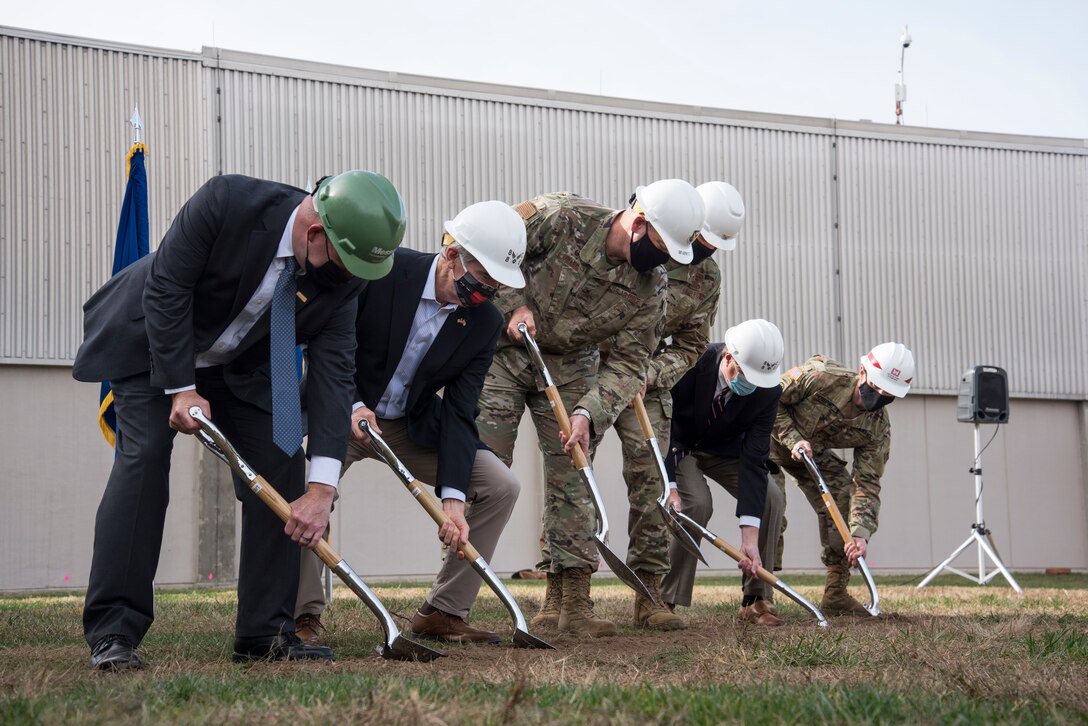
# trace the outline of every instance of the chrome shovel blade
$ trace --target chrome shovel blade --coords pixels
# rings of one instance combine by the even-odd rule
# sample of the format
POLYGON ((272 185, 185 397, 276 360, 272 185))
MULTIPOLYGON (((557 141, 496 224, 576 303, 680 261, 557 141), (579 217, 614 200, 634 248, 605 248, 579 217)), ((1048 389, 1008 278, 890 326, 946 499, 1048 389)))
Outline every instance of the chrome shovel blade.
POLYGON ((437 651, 403 637, 393 620, 391 615, 375 594, 343 559, 331 569, 364 603, 378 619, 382 627, 385 641, 376 651, 384 658, 396 660, 412 660, 427 662, 446 655, 445 653, 437 651))

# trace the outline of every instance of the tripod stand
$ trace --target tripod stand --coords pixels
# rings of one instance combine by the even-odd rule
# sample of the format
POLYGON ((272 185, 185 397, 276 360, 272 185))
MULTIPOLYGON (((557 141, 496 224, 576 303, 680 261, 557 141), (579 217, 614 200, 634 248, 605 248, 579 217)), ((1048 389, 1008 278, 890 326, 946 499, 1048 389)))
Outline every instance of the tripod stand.
POLYGON ((974 423, 975 462, 970 471, 975 476, 976 510, 976 522, 971 525, 971 532, 967 539, 923 579, 916 589, 920 589, 926 585, 944 569, 950 572, 982 585, 1001 574, 1018 594, 1023 590, 1002 563, 993 544, 990 530, 986 528, 983 515, 982 492, 981 444, 980 423, 974 423), (978 563, 979 573, 977 577, 951 566, 951 562, 973 543, 978 545, 978 563), (996 569, 986 574, 986 556, 990 559, 996 569))

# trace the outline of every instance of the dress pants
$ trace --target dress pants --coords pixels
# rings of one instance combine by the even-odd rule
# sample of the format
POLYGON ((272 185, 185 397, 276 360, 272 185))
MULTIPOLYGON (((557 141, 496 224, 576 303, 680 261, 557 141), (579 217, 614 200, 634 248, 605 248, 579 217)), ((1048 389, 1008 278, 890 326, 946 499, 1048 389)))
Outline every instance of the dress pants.
MULTIPOLYGON (((489 563, 494 554, 501 534, 510 517, 520 490, 520 484, 512 472, 490 451, 481 448, 476 455, 469 482, 466 518, 470 528, 469 540, 489 563)), ((478 594, 482 581, 467 559, 460 559, 455 553, 449 552, 427 599, 433 607, 465 620, 478 594)), ((438 450, 416 445, 408 438, 406 418, 392 420, 377 419, 382 438, 415 477, 423 483, 433 484, 437 478, 438 450)), ((296 617, 305 613, 320 614, 326 605, 320 576, 322 563, 312 551, 304 551, 295 612, 296 617)), ((380 459, 373 448, 352 438, 341 475, 355 462, 365 458, 380 459)), ((421 509, 419 517, 429 518, 421 509)))
MULTIPOLYGON (((736 498, 738 488, 739 459, 721 457, 701 452, 695 452, 682 459, 676 470, 676 477, 683 513, 706 527, 713 512, 712 496, 705 477, 710 477, 736 498)), ((664 578, 661 592, 663 601, 677 605, 690 606, 697 562, 697 558, 673 540, 669 551, 671 570, 664 578)), ((758 548, 764 568, 769 569, 775 561, 785 500, 780 489, 769 482, 768 478, 766 501, 759 531, 758 548)), ((745 594, 771 599, 773 588, 757 578, 745 575, 743 579, 743 590, 745 594)))
MULTIPOLYGON (((175 431, 168 426, 172 398, 150 384, 150 376, 146 373, 111 381, 118 426, 115 461, 97 513, 90 575, 83 616, 86 641, 92 646, 105 635, 120 635, 139 645, 154 619, 154 580, 159 559, 169 495, 170 459, 175 431)), ((235 476, 235 492, 242 505, 242 521, 236 637, 261 641, 294 630, 292 607, 296 596, 299 549, 284 533, 284 523, 235 476)), ((223 380, 221 367, 197 370, 197 391, 210 402, 212 419, 253 469, 264 476, 289 503, 304 492, 305 458, 301 448, 289 458, 271 443, 271 413, 234 396, 223 380)))

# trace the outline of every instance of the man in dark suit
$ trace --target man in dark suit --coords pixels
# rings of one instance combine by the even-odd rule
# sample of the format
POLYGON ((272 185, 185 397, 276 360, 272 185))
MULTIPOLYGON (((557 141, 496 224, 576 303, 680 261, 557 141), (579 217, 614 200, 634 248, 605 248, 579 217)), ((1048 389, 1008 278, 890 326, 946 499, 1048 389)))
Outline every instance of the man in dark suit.
POLYGON ((326 525, 346 441, 352 390, 355 302, 365 279, 386 275, 404 230, 404 203, 387 179, 371 172, 354 171, 321 180, 312 196, 287 185, 240 176, 218 176, 205 183, 178 213, 156 253, 123 270, 85 304, 85 335, 72 374, 79 381, 111 381, 118 424, 115 462, 97 514, 91 570, 84 612, 85 637, 92 650, 91 667, 107 671, 142 667, 137 648, 154 619, 153 582, 158 563, 169 492, 170 453, 176 431, 193 434, 200 426, 188 413, 192 405, 212 417, 252 467, 263 474, 293 506, 287 527, 237 478, 234 485, 243 510, 234 660, 332 658, 331 650, 303 646, 294 634, 293 612, 299 544, 312 548, 326 525), (302 421, 293 349, 296 343, 306 344, 309 364, 305 397, 309 415, 310 488, 305 492, 305 455, 301 447, 302 421))
MULTIPOLYGON (((485 559, 491 558, 520 491, 518 481, 506 466, 480 442, 476 426, 477 402, 504 320, 490 299, 501 286, 520 288, 525 284, 519 266, 525 252, 526 232, 520 215, 501 201, 472 204, 447 223, 441 253, 426 254, 406 249, 396 250, 392 272, 384 279, 370 284, 359 299, 356 364, 357 398, 351 420, 351 438, 344 470, 358 459, 378 457, 358 423, 365 418, 414 475, 435 486, 451 524, 441 527, 438 537, 451 549, 432 590, 411 621, 413 634, 452 642, 498 642, 497 634, 471 627, 465 620, 481 586, 479 577, 457 552, 458 545, 469 538, 485 559)), ((318 643, 325 604, 320 584, 320 563, 313 553, 305 553, 296 612, 297 632, 304 641, 318 643)))
MULTIPOLYGON (((784 505, 782 494, 776 486, 768 486, 767 456, 781 390, 779 384, 783 344, 781 333, 773 323, 759 319, 744 322, 727 330, 722 344, 711 344, 696 364, 672 389, 673 411, 670 446, 665 463, 674 484, 670 497, 671 505, 705 526, 712 513, 712 497, 704 476, 712 478, 737 499, 736 514, 740 520, 742 561, 738 565, 744 574, 740 618, 761 625, 782 625, 771 604, 771 587, 754 576, 760 565, 774 563, 784 505)), ((667 605, 690 605, 697 559, 675 541, 670 545, 670 572, 663 580, 662 599, 667 605)))

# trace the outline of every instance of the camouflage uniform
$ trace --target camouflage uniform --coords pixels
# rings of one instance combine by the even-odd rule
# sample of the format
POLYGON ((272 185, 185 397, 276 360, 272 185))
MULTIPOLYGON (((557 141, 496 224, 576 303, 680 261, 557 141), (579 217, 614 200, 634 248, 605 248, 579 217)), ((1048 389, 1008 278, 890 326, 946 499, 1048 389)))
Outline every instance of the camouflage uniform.
MULTIPOLYGON (((522 268, 526 281, 525 289, 505 289, 493 300, 506 317, 524 304, 532 312, 537 330, 536 339, 568 413, 583 407, 592 417, 591 458, 600 437, 641 389, 648 361, 661 336, 667 280, 661 267, 642 275, 627 263, 613 264, 606 259, 605 241, 618 212, 571 193, 554 193, 539 196, 515 206, 526 221, 528 244, 522 268), (607 363, 600 367, 598 343, 615 337, 607 363)), ((523 345, 503 336, 482 390, 478 423, 481 439, 509 466, 520 418, 528 406, 537 431, 545 472, 544 562, 552 572, 578 568, 597 568, 594 509, 582 477, 560 445, 559 429, 537 373, 523 345)))
POLYGON ((771 443, 770 459, 795 479, 819 517, 823 561, 826 566, 837 565, 844 561, 844 544, 824 506, 817 482, 812 478, 803 462, 793 461, 790 451, 802 440, 810 441, 813 451, 813 458, 853 536, 870 539, 878 525, 880 482, 890 451, 890 424, 886 410, 856 413, 852 400, 859 373, 825 356, 816 355, 801 366, 790 369, 782 378, 782 394, 771 443), (846 461, 831 450, 836 449, 854 449, 852 473, 847 468, 846 461))
MULTIPOLYGON (((695 363, 707 348, 711 326, 716 316, 720 292, 721 272, 712 257, 698 264, 684 266, 671 260, 666 267, 668 279, 666 315, 662 335, 647 371, 647 389, 643 400, 662 453, 669 446, 672 409, 671 388, 695 363)), ((634 410, 629 407, 623 410, 614 425, 622 446, 624 480, 627 484, 630 507, 628 527, 629 539, 627 563, 632 570, 660 574, 669 570, 668 533, 656 504, 663 486, 656 461, 644 438, 634 410)))

